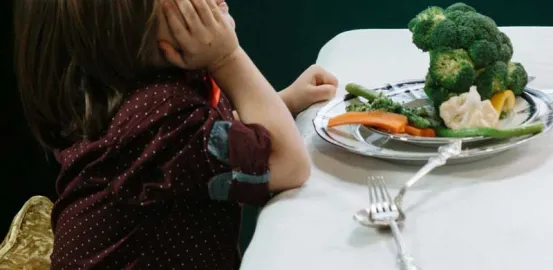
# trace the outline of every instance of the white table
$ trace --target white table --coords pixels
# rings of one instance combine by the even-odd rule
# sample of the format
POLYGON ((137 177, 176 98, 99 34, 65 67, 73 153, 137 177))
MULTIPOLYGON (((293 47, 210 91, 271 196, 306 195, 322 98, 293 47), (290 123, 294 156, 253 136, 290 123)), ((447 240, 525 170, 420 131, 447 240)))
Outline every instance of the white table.
MULTIPOLYGON (((553 269, 553 216, 550 212, 553 205, 553 132, 521 148, 509 151, 499 156, 477 163, 440 168, 424 179, 406 196, 407 220, 403 233, 409 249, 423 270, 488 270, 553 269)), ((305 139, 313 161, 313 175, 304 188, 280 194, 261 212, 254 238, 244 257, 242 270, 336 270, 397 269, 395 263, 396 248, 391 235, 359 226, 352 219, 352 213, 367 205, 368 198, 364 180, 369 176, 383 176, 394 195, 401 186, 418 168, 397 165, 376 159, 359 156, 345 152, 321 140, 314 132, 311 121, 320 104, 307 111, 298 118, 297 123, 305 139)), ((317 62, 336 75, 342 86, 349 82, 356 82, 370 87, 405 79, 423 78, 427 68, 428 56, 419 51, 411 44, 409 31, 403 30, 358 30, 341 34, 329 42, 321 51, 317 62)), ((553 28, 505 28, 506 33, 510 36, 515 47, 514 61, 522 61, 528 72, 537 77, 530 87, 553 89, 553 28)))

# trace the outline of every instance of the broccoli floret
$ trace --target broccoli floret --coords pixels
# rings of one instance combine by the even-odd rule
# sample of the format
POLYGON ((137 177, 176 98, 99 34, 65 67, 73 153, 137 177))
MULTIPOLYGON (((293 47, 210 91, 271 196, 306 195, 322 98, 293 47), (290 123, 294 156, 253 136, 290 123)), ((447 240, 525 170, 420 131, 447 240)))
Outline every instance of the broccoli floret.
POLYGON ((507 85, 508 67, 505 62, 498 61, 489 66, 484 69, 476 79, 476 83, 477 89, 483 100, 491 98, 493 94, 506 90, 507 85))
POLYGON ((528 83, 528 75, 524 67, 519 63, 513 62, 509 62, 508 66, 507 85, 507 89, 512 90, 514 94, 518 96, 522 94, 525 88, 528 83))
POLYGON ((452 20, 446 19, 437 23, 436 27, 432 31, 429 38, 431 48, 435 49, 440 48, 445 48, 456 49, 460 48, 460 45, 458 31, 456 24, 452 20))
POLYGON ((460 93, 467 92, 475 79, 475 70, 471 60, 467 52, 461 48, 456 50, 435 50, 430 52, 430 74, 436 83, 442 86, 453 93, 460 93))
POLYGON ((453 4, 450 6, 446 8, 445 12, 446 14, 452 12, 456 11, 465 12, 476 12, 476 10, 472 7, 464 3, 460 2, 453 4))
POLYGON ((435 22, 427 20, 426 21, 422 21, 418 23, 414 29, 414 30, 412 38, 413 43, 420 49, 425 52, 429 51, 431 47, 430 36, 431 33, 435 26, 435 22))
POLYGON ((452 96, 469 91, 471 85, 476 85, 483 99, 489 99, 493 94, 506 89, 511 89, 517 94, 521 94, 528 81, 528 76, 522 65, 510 62, 513 55, 513 48, 510 38, 504 33, 499 30, 494 20, 477 12, 474 8, 463 3, 456 3, 444 9, 437 7, 431 7, 421 12, 409 22, 409 28, 413 35, 413 42, 417 47, 425 52, 430 52, 430 66, 427 76, 424 90, 427 96, 438 106, 452 96))
POLYGON ((439 21, 445 19, 444 10, 439 7, 433 6, 424 10, 418 14, 417 13, 416 17, 411 20, 408 25, 410 31, 413 32, 416 25, 421 22, 424 21, 439 21))
POLYGON ((456 28, 457 40, 459 48, 468 49, 472 43, 476 40, 475 32, 473 28, 456 23, 462 21, 463 16, 466 16, 466 12, 459 10, 454 10, 446 13, 446 17, 448 21, 455 23, 456 28))
POLYGON ((472 29, 474 36, 474 40, 488 40, 492 42, 498 42, 498 35, 499 31, 495 22, 490 18, 481 14, 474 12, 462 12, 464 13, 457 12, 458 16, 454 17, 447 16, 448 18, 455 22, 459 27, 466 27, 466 29, 472 29))
POLYGON ((499 44, 498 53, 498 57, 499 61, 508 62, 510 61, 513 55, 513 48, 512 43, 510 39, 505 33, 501 32, 499 32, 498 36, 499 44))
POLYGON ((457 26, 458 40, 460 48, 467 49, 473 44, 476 39, 475 33, 474 33, 473 29, 470 28, 465 26, 457 26))
POLYGON ((445 13, 447 19, 451 20, 456 23, 459 21, 459 18, 465 15, 465 12, 461 11, 452 11, 445 13))
POLYGON ((431 48, 430 36, 433 30, 440 21, 445 20, 445 17, 443 13, 443 9, 438 7, 430 7, 425 10, 419 13, 415 18, 410 21, 408 26, 410 30, 413 34, 413 43, 420 49, 426 52, 431 48))
POLYGON ((495 62, 499 59, 499 54, 497 44, 486 40, 478 40, 473 42, 469 49, 469 53, 472 60, 476 67, 479 68, 485 67, 495 62))

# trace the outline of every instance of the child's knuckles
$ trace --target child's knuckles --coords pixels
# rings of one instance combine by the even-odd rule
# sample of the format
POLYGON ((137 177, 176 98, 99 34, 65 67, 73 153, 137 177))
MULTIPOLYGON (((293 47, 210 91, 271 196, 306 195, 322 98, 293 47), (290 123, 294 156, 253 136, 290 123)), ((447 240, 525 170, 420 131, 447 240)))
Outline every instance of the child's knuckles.
POLYGON ((316 64, 312 64, 309 68, 310 71, 315 72, 320 72, 322 70, 321 66, 320 66, 316 64))
POLYGON ((185 50, 187 54, 194 55, 195 55, 199 54, 202 50, 202 46, 199 44, 194 42, 187 45, 185 50))
POLYGON ((188 34, 184 27, 173 27, 172 30, 173 36, 178 39, 179 42, 183 41, 187 38, 188 34))

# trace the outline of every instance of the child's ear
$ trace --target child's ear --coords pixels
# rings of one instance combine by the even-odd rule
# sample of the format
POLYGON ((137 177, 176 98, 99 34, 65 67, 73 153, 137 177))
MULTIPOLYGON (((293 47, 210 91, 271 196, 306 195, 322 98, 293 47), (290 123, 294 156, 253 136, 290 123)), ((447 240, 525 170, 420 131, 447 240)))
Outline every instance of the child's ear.
POLYGON ((161 51, 162 51, 165 58, 168 62, 178 67, 185 69, 185 63, 183 58, 180 52, 174 48, 174 46, 170 43, 166 41, 162 40, 159 40, 161 41, 158 41, 158 45, 161 51))

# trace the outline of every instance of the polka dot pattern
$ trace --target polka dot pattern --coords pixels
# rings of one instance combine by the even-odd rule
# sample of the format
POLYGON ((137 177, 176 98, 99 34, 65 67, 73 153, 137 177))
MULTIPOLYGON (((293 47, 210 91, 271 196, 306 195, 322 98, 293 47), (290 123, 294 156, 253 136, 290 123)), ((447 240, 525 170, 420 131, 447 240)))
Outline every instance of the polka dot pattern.
POLYGON ((268 199, 269 191, 266 183, 242 185, 234 185, 228 201, 216 201, 209 198, 208 183, 216 175, 236 171, 254 174, 262 174, 268 172, 268 158, 270 151, 270 139, 266 130, 257 125, 246 125, 233 119, 232 106, 223 93, 217 107, 210 106, 206 87, 185 87, 192 84, 177 74, 166 73, 141 81, 137 90, 130 93, 112 120, 109 128, 103 137, 92 141, 81 141, 67 149, 56 151, 56 158, 63 166, 56 185, 60 196, 53 209, 52 222, 55 238, 51 269, 238 269, 240 262, 237 241, 240 228, 241 204, 247 202, 262 204, 268 199), (232 123, 229 133, 230 160, 222 162, 208 152, 209 133, 216 121, 228 121, 232 123), (244 149, 242 156, 239 149, 244 149))

